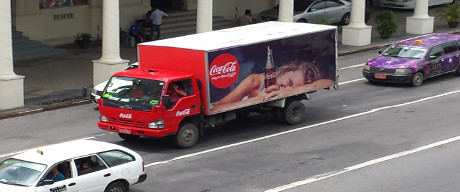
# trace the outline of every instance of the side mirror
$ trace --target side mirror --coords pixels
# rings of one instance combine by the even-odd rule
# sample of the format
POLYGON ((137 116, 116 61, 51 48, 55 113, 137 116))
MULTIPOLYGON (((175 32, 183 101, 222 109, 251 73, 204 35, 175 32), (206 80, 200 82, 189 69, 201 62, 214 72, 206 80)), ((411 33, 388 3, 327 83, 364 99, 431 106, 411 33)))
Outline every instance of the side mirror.
POLYGON ((428 58, 428 60, 433 60, 437 59, 437 56, 433 55, 430 55, 428 58))
POLYGON ((54 184, 54 181, 52 180, 46 179, 38 183, 38 186, 42 186, 54 184))
POLYGON ((380 54, 382 54, 384 52, 380 50, 380 51, 377 52, 380 54))
POLYGON ((169 107, 170 102, 170 98, 169 100, 170 96, 168 95, 162 95, 162 97, 161 97, 163 105, 167 107, 168 105, 169 107))

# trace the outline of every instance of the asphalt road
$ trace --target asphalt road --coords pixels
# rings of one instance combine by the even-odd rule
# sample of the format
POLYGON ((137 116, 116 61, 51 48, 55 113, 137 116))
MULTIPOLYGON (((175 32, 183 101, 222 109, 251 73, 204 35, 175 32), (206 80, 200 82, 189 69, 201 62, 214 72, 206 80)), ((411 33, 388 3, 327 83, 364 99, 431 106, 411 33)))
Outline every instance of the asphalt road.
POLYGON ((458 163, 460 146, 458 140, 460 135, 458 114, 460 106, 459 98, 460 92, 459 85, 460 77, 449 74, 427 80, 422 86, 417 88, 405 85, 383 84, 370 84, 361 75, 362 64, 368 59, 377 56, 377 50, 339 57, 340 90, 322 90, 311 95, 313 100, 305 102, 309 116, 302 124, 293 126, 280 125, 269 115, 252 114, 249 121, 233 121, 223 124, 217 128, 207 130, 195 147, 186 150, 176 149, 168 139, 144 138, 137 142, 126 142, 113 133, 106 132, 97 128, 98 115, 94 103, 18 117, 0 120, 1 133, 0 138, 0 159, 25 149, 77 139, 92 139, 116 143, 133 149, 143 156, 148 177, 144 183, 132 186, 131 192, 182 191, 192 192, 277 191, 350 191, 355 192, 366 191, 415 191, 420 192, 443 191, 457 191, 460 185, 457 181, 459 167, 458 163))

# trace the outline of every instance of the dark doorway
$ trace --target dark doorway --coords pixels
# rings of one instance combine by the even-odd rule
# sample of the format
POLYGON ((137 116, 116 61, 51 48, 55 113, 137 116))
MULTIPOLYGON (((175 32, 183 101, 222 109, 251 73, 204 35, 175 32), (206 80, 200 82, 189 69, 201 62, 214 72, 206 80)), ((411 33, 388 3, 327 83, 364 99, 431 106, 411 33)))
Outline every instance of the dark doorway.
POLYGON ((156 6, 161 10, 185 10, 186 8, 186 1, 188 0, 150 0, 151 2, 151 6, 152 8, 156 6))

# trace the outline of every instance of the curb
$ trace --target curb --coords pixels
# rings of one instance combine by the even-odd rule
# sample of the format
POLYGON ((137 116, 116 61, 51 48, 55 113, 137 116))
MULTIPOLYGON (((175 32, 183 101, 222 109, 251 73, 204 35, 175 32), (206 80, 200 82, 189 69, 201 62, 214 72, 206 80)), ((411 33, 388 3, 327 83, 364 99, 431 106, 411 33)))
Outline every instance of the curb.
POLYGON ((91 101, 87 99, 77 99, 75 100, 74 100, 63 102, 56 103, 48 105, 41 107, 25 108, 21 108, 11 112, 7 112, 3 114, 0 114, 0 120, 10 118, 28 115, 42 112, 46 111, 50 111, 69 107, 81 105, 91 103, 91 101))

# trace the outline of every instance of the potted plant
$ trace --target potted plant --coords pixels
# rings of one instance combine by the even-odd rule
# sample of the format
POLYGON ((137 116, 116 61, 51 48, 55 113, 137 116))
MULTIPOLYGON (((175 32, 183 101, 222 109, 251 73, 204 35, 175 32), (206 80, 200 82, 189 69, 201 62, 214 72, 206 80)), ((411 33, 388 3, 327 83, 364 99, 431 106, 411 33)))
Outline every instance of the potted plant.
POLYGON ((376 17, 374 21, 378 24, 377 25, 376 29, 380 35, 382 39, 388 39, 397 29, 397 25, 393 12, 390 10, 384 10, 383 12, 379 13, 376 17))
POLYGON ((460 17, 460 12, 459 8, 460 4, 454 3, 452 4, 448 4, 446 9, 439 10, 439 18, 447 22, 450 28, 455 28, 458 26, 460 17))
POLYGON ((92 35, 88 33, 78 33, 74 41, 75 44, 78 45, 79 48, 84 49, 88 49, 91 44, 92 40, 92 35))

